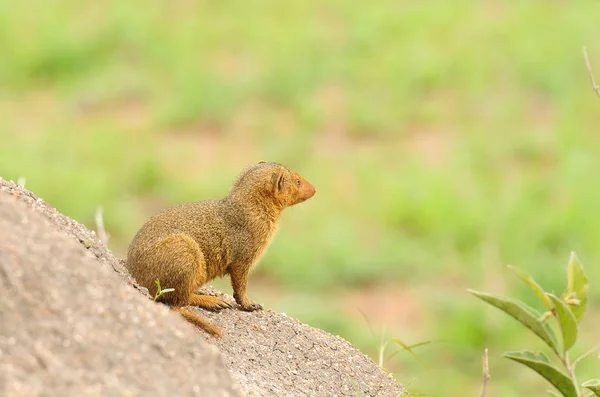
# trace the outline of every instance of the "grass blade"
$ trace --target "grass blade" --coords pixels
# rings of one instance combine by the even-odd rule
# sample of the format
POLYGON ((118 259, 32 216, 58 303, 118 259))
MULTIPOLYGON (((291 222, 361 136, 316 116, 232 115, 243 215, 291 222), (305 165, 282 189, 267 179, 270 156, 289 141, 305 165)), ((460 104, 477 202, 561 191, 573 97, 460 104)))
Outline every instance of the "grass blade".
POLYGON ((419 346, 427 344, 431 342, 431 341, 422 342, 412 345, 408 345, 406 344, 401 340, 397 338, 391 338, 390 340, 401 346, 402 348, 406 350, 418 361, 422 364, 424 365, 424 364, 420 358, 414 353, 413 348, 419 346))
MULTIPOLYGON (((420 342, 409 346, 412 349, 431 343, 435 342, 433 340, 431 341, 420 342)), ((403 348, 392 353, 392 354, 387 357, 386 361, 388 361, 392 358, 397 354, 403 350, 405 349, 403 348)))

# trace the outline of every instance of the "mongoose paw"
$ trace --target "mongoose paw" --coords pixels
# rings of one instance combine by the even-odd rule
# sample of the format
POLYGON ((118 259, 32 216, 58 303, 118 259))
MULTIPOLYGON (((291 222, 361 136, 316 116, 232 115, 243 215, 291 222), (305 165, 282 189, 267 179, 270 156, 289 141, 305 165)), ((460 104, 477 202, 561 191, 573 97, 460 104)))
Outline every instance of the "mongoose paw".
POLYGON ((253 311, 262 310, 263 308, 263 306, 259 304, 251 302, 243 304, 240 304, 240 308, 244 311, 252 312, 253 311))

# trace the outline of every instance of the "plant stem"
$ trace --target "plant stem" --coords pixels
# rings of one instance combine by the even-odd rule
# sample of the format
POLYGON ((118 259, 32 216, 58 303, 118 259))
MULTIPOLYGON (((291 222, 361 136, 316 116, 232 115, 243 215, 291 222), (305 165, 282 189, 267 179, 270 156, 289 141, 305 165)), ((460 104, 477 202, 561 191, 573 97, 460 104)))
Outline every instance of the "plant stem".
POLYGON ((575 366, 571 364, 569 359, 568 352, 569 351, 565 351, 564 356, 561 360, 565 366, 568 372, 568 374, 573 383, 575 387, 576 393, 578 397, 583 397, 583 392, 580 391, 578 382, 577 381, 575 371, 575 366))
POLYGON ((482 386, 480 397, 486 397, 487 385, 490 378, 489 368, 488 353, 488 348, 485 348, 484 354, 482 358, 483 377, 482 386))
POLYGON ((384 344, 383 341, 383 339, 380 344, 379 351, 379 355, 378 360, 379 366, 383 368, 384 360, 384 354, 387 343, 387 340, 384 344))

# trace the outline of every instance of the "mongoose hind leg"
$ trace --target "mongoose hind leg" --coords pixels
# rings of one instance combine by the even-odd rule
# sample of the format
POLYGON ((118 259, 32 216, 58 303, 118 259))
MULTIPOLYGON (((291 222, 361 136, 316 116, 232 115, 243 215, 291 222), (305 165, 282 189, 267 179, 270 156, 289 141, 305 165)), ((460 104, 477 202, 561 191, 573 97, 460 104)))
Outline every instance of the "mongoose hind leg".
MULTIPOLYGON (((164 294, 160 297, 160 301, 177 307, 189 305, 195 290, 206 282, 206 265, 204 257, 197 243, 189 236, 182 234, 177 234, 166 237, 155 248, 152 254, 153 264, 156 270, 156 274, 163 289, 172 288, 175 290, 164 294)), ((152 294, 151 286, 147 286, 152 294)))
POLYGON ((164 288, 174 288, 174 291, 163 294, 160 300, 170 305, 188 321, 215 337, 221 337, 221 329, 211 324, 208 320, 193 312, 182 308, 182 306, 195 305, 211 310, 217 310, 231 305, 217 297, 203 297, 193 292, 207 281, 206 270, 206 264, 204 256, 197 243, 189 236, 182 234, 176 234, 168 237, 161 241, 154 252, 155 263, 161 271, 159 272, 163 278, 160 285, 164 288))
POLYGON ((164 302, 172 304, 176 306, 185 306, 189 305, 196 306, 213 311, 218 311, 225 308, 230 308, 231 304, 218 297, 201 295, 194 293, 198 288, 207 282, 207 278, 206 263, 203 254, 198 245, 192 238, 182 234, 177 234, 165 238, 157 247, 156 257, 160 260, 169 262, 171 266, 162 266, 170 270, 167 272, 163 272, 166 279, 166 283, 161 280, 161 284, 166 288, 174 288, 175 290, 164 295, 164 302), (171 255, 171 257, 161 258, 167 255, 171 255))
POLYGON ((227 308, 231 308, 233 306, 226 301, 218 297, 212 296, 202 295, 196 294, 192 294, 189 299, 188 305, 198 306, 207 310, 216 311, 227 308))

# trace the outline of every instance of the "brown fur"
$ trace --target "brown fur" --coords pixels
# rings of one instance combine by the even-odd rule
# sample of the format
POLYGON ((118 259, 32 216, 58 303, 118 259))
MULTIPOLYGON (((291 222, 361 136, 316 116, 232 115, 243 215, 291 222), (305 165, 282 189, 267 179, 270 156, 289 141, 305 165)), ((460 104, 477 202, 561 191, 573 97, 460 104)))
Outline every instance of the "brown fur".
POLYGON ((295 172, 280 164, 260 162, 244 170, 233 185, 228 195, 221 199, 182 204, 165 210, 155 215, 139 230, 129 247, 126 266, 135 279, 153 295, 158 291, 154 281, 159 280, 162 288, 175 288, 173 292, 166 293, 158 299, 172 306, 188 320, 212 335, 219 336, 220 330, 195 313, 180 308, 192 304, 210 310, 218 310, 231 307, 229 303, 217 297, 199 295, 194 292, 205 283, 219 276, 230 275, 235 300, 242 310, 253 311, 263 308, 248 299, 246 292, 249 273, 265 251, 277 229, 281 212, 284 208, 302 202, 314 195, 315 188, 295 172))

